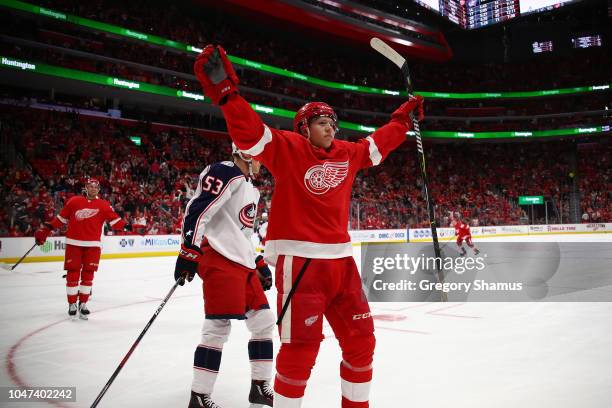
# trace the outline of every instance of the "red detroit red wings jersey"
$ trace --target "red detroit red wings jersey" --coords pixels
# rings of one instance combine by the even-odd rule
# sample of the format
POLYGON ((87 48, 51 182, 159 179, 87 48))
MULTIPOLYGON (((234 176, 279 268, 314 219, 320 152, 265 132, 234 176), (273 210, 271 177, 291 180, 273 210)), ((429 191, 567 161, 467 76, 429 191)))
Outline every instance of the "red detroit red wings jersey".
POLYGON ((326 150, 312 146, 305 137, 295 132, 272 129, 266 126, 243 98, 233 94, 222 107, 230 135, 235 143, 242 151, 255 157, 267 167, 275 179, 275 187, 272 198, 265 248, 266 260, 274 266, 279 255, 294 255, 308 258, 333 259, 352 256, 352 249, 348 232, 349 211, 352 187, 357 171, 381 163, 391 151, 399 146, 405 139, 408 128, 407 124, 393 120, 369 136, 356 142, 334 140, 330 148, 326 150))
POLYGON ((469 225, 465 223, 459 221, 455 221, 454 225, 455 231, 455 235, 456 235, 460 237, 471 236, 471 233, 469 225))
POLYGON ((114 212, 109 203, 105 200, 97 198, 90 200, 83 196, 74 196, 67 201, 57 217, 63 224, 68 224, 68 228, 66 234, 66 243, 77 246, 92 247, 101 247, 101 239, 104 221, 108 221, 111 226, 120 221, 120 217, 114 212))

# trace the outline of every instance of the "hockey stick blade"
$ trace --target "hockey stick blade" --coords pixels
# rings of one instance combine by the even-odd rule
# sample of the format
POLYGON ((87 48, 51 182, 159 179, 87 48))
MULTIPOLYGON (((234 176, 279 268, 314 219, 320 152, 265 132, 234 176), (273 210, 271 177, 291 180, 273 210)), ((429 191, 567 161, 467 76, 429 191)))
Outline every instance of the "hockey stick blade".
POLYGON ((376 37, 372 37, 370 41, 371 47, 393 63, 398 66, 404 75, 406 83, 407 90, 409 97, 413 97, 413 88, 409 70, 407 62, 405 58, 403 57, 386 43, 380 39, 376 37))
POLYGON ((11 266, 6 266, 2 265, 1 268, 7 270, 12 271, 25 259, 36 246, 36 244, 34 244, 15 264, 11 266))
POLYGON ((370 41, 371 47, 375 50, 391 61, 401 69, 402 69, 407 60, 403 57, 386 43, 377 37, 373 37, 370 41))

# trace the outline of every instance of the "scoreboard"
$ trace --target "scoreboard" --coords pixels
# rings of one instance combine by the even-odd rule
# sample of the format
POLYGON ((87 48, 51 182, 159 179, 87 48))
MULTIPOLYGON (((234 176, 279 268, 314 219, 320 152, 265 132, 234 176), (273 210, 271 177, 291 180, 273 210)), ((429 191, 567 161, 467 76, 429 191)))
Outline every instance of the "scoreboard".
POLYGON ((470 29, 482 27, 507 20, 515 17, 519 15, 519 0, 468 0, 466 28, 470 29))
POLYGON ((565 4, 581 0, 413 0, 421 5, 438 13, 454 23, 468 29, 474 29, 505 21, 526 14, 555 9, 565 4))
POLYGON ((585 36, 573 38, 571 39, 573 48, 584 48, 597 47, 602 46, 602 41, 600 35, 595 35, 591 36, 585 36))
POLYGON ((537 41, 532 43, 532 49, 533 53, 553 52, 553 45, 552 41, 537 41))
POLYGON ((456 0, 440 0, 440 6, 439 10, 440 14, 448 19, 453 22, 463 27, 467 26, 466 25, 466 10, 464 6, 464 1, 456 0))

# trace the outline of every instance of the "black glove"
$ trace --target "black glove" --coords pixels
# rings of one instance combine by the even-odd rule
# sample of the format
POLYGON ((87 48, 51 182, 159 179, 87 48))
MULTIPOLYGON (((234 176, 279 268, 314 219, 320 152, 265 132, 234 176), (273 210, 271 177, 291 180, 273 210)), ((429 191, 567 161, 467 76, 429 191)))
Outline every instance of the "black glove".
POLYGON ((269 290, 272 286, 273 280, 271 271, 268 266, 265 262, 262 255, 258 255, 255 261, 258 277, 260 281, 264 291, 269 290))
POLYGON ((201 249, 194 246, 188 246, 182 245, 177 258, 174 274, 175 282, 181 278, 179 285, 183 286, 185 281, 191 282, 197 272, 198 268, 199 260, 202 254, 201 249))

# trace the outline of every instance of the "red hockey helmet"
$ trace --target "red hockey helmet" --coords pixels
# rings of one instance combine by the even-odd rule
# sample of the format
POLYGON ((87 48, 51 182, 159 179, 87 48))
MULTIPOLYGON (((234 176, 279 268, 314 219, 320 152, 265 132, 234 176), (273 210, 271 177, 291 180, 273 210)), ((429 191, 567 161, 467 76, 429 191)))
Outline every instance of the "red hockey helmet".
POLYGON ((327 104, 323 102, 310 102, 301 107, 297 112, 294 118, 294 131, 303 135, 305 135, 305 129, 310 123, 314 119, 322 116, 331 118, 334 122, 334 128, 337 133, 338 130, 337 121, 337 116, 333 109, 327 104))
POLYGON ((100 185, 99 180, 95 178, 88 178, 85 184, 85 186, 91 185, 92 184, 98 187, 99 189, 100 185))
POLYGON ((97 195, 100 191, 100 184, 98 180, 98 179, 89 177, 91 178, 87 178, 84 184, 82 191, 89 197, 90 194, 95 194, 97 195), (96 189, 90 192, 88 188, 90 186, 96 189))

